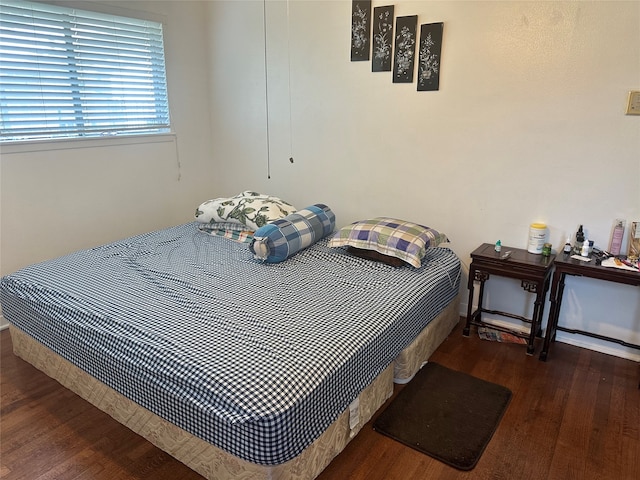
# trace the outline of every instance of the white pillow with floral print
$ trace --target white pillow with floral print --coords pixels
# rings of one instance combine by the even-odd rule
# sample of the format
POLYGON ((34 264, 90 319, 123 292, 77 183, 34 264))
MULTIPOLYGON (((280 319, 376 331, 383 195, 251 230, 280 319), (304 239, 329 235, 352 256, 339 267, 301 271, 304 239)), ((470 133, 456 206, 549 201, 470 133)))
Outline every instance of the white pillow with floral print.
POLYGON ((295 207, 279 198, 273 196, 250 191, 245 191, 233 197, 212 199, 204 202, 195 210, 195 220, 201 223, 209 223, 230 222, 244 225, 250 230, 254 231, 270 222, 280 219, 296 211, 295 207))

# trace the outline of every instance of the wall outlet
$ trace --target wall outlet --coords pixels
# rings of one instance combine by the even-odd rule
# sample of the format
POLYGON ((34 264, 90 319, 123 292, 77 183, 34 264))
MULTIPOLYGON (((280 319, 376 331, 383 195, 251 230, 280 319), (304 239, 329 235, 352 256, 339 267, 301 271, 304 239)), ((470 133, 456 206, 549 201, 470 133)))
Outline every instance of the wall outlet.
POLYGON ((630 91, 629 93, 626 114, 629 115, 640 115, 640 91, 630 91))

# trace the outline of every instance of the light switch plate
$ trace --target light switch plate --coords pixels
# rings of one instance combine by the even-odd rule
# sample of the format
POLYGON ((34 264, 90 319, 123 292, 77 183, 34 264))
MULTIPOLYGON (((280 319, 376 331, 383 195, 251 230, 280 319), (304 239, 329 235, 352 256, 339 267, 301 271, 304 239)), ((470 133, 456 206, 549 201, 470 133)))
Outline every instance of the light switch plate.
POLYGON ((640 115, 640 91, 629 91, 628 102, 626 113, 628 115, 640 115))

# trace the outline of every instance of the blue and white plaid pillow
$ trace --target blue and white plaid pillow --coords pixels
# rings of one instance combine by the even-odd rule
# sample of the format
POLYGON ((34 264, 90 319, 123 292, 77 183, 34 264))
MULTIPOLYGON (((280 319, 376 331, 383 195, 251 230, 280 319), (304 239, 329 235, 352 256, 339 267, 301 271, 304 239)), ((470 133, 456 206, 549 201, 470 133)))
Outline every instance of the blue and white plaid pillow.
POLYGON ((335 216, 329 207, 323 204, 315 204, 266 225, 255 231, 253 240, 250 245, 250 249, 256 259, 269 263, 282 262, 299 251, 311 245, 332 232, 335 226, 335 216))
POLYGON ((253 231, 251 230, 243 224, 227 222, 212 222, 208 223, 197 223, 198 230, 204 233, 214 236, 218 236, 242 243, 248 243, 252 241, 253 237, 253 231))

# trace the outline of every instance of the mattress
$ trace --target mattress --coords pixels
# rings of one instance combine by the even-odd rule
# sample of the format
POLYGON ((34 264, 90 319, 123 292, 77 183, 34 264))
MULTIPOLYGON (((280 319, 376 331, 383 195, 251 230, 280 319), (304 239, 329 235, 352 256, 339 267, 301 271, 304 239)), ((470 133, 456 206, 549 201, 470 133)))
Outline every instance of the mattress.
POLYGON ((429 249, 421 268, 395 268, 352 256, 321 241, 280 264, 265 265, 255 261, 245 245, 200 233, 194 224, 186 224, 83 251, 23 269, 2 279, 0 291, 4 315, 13 325, 122 396, 199 439, 246 462, 259 465, 280 465, 297 457, 318 438, 391 363, 457 295, 461 263, 447 248, 429 249))
POLYGON ((393 365, 389 367, 359 394, 359 421, 354 425, 351 410, 347 409, 308 447, 297 457, 282 464, 270 466, 259 465, 242 460, 192 435, 133 402, 81 370, 14 326, 10 328, 15 354, 25 360, 118 421, 209 480, 310 480, 316 477, 362 428, 371 418, 375 412, 393 393, 393 365))
POLYGON ((400 353, 393 363, 358 395, 358 421, 354 422, 353 413, 349 407, 314 442, 295 458, 282 464, 273 466, 263 466, 244 461, 194 436, 138 405, 84 372, 14 326, 10 326, 14 353, 138 434, 185 464, 209 480, 313 480, 336 457, 393 393, 393 382, 407 383, 459 322, 459 295, 434 319, 429 323, 412 343, 400 353))

